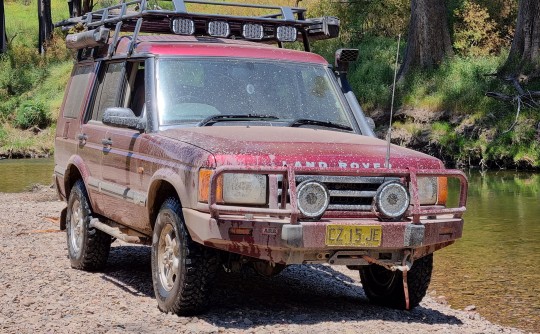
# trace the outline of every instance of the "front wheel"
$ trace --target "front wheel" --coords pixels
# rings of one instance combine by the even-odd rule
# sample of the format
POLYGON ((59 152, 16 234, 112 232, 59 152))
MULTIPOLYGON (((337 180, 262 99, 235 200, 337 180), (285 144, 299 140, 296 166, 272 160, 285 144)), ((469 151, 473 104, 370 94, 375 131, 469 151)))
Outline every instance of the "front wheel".
POLYGON ((159 309, 164 312, 171 312, 180 315, 192 315, 200 313, 207 309, 214 279, 218 269, 218 259, 216 251, 198 244, 190 239, 182 217, 180 203, 174 198, 169 198, 163 203, 158 214, 153 234, 151 257, 152 276, 154 289, 159 309))
MULTIPOLYGON (((361 267, 359 270, 362 284, 365 292, 370 301, 377 304, 398 309, 406 309, 406 304, 403 283, 403 273, 400 271, 393 272, 375 264, 361 267)), ((409 305, 410 309, 417 307, 426 294, 428 288, 430 283, 433 267, 433 254, 430 254, 415 261, 411 269, 407 274, 407 281, 409 293, 409 305)))

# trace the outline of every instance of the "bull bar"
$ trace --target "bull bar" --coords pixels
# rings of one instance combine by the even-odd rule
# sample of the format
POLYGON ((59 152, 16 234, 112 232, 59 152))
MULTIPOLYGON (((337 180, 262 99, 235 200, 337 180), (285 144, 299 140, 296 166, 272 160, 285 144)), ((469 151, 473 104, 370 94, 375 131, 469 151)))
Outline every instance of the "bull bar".
MULTIPOLYGON (((221 214, 230 215, 263 215, 283 217, 290 217, 290 224, 299 224, 299 212, 296 201, 296 185, 295 178, 296 174, 309 175, 348 176, 394 177, 404 178, 411 183, 411 204, 405 216, 412 217, 413 224, 420 224, 420 217, 447 214, 453 214, 455 218, 461 218, 466 209, 468 184, 466 175, 461 170, 433 169, 421 169, 411 168, 401 169, 373 168, 354 170, 345 170, 341 168, 327 168, 323 170, 310 167, 276 166, 264 167, 240 166, 220 166, 215 169, 210 180, 210 190, 208 202, 211 217, 217 220, 221 214), (281 193, 281 202, 278 209, 268 208, 221 205, 217 203, 217 185, 219 176, 225 173, 260 174, 277 175, 282 175, 283 179, 281 193), (443 177, 459 179, 460 185, 460 193, 458 206, 453 208, 433 205, 427 206, 420 206, 417 177, 420 176, 443 177), (289 191, 290 207, 287 209, 287 195, 289 191)), ((370 218, 377 218, 373 209, 372 212, 360 212, 338 211, 325 213, 324 218, 343 218, 347 217, 370 218)))

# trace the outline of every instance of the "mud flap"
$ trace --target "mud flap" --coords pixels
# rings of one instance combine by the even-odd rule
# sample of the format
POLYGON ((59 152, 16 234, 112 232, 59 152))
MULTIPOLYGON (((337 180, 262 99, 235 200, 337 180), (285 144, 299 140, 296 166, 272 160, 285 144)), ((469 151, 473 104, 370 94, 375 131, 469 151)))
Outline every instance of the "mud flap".
POLYGON ((402 273, 403 278, 403 282, 405 301, 405 308, 406 310, 410 310, 409 292, 408 288, 407 277, 408 268, 406 267, 405 267, 402 273))

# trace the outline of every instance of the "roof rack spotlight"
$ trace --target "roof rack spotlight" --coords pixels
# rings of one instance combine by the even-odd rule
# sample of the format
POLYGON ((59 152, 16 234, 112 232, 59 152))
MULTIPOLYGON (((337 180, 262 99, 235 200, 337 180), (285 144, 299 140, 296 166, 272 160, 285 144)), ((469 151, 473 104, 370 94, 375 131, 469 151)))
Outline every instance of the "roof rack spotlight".
POLYGON ((277 31, 276 36, 277 34, 277 39, 281 42, 295 42, 297 39, 297 30, 295 27, 291 26, 279 26, 278 28, 277 26, 277 31))
POLYGON ((217 37, 227 38, 230 34, 230 27, 227 21, 210 21, 208 24, 208 33, 210 36, 217 37))
POLYGON ((174 18, 171 22, 171 29, 173 33, 180 35, 193 35, 195 31, 195 25, 193 20, 185 18, 174 18))
POLYGON ((262 40, 264 36, 264 28, 263 26, 259 24, 254 24, 248 23, 243 25, 243 29, 242 34, 245 39, 256 40, 262 40))

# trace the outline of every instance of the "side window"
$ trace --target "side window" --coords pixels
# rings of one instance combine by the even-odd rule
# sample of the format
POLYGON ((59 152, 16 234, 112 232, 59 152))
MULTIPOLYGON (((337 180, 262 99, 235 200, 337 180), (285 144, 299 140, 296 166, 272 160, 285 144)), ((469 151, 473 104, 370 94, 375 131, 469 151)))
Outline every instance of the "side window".
POLYGON ((76 119, 80 114, 82 108, 85 101, 85 96, 90 84, 91 76, 94 70, 94 64, 87 64, 79 65, 75 70, 72 76, 63 111, 63 116, 67 118, 72 118, 76 119))
POLYGON ((137 117, 141 117, 144 113, 145 109, 145 99, 146 95, 145 84, 145 79, 144 62, 135 62, 130 64, 130 71, 128 85, 125 96, 124 103, 124 107, 127 107, 131 109, 137 117))
POLYGON ((125 75, 125 62, 116 62, 114 63, 106 63, 100 72, 98 84, 93 100, 94 104, 90 120, 101 121, 106 108, 118 106, 118 102, 121 94, 120 88, 124 84, 125 80, 123 78, 125 75))

